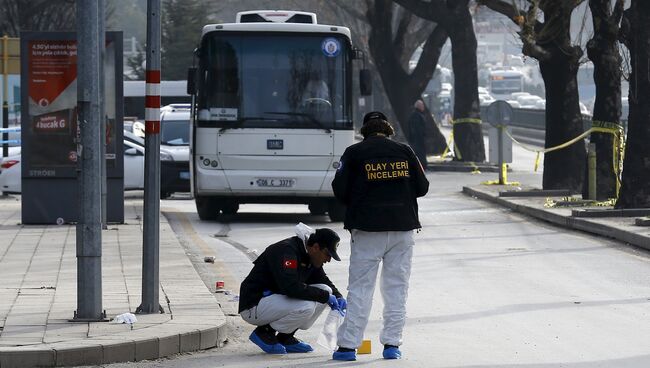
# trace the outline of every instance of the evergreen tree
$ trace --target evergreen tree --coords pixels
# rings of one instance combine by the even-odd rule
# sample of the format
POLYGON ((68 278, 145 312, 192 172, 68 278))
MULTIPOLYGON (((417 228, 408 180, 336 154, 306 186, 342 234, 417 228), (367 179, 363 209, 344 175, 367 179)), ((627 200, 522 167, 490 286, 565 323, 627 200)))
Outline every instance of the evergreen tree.
POLYGON ((163 5, 162 19, 161 56, 161 69, 162 79, 167 80, 184 80, 187 76, 187 68, 192 65, 193 51, 198 45, 201 33, 202 27, 209 23, 208 18, 208 3, 204 0, 164 0, 163 5))

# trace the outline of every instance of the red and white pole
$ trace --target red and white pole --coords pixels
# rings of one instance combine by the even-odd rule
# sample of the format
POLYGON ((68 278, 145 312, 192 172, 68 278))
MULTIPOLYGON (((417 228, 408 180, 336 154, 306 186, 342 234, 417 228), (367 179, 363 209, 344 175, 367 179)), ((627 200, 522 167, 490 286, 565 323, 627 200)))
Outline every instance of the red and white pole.
POLYGON ((163 312, 159 302, 159 230, 160 208, 160 103, 161 59, 160 55, 161 37, 161 9, 160 0, 147 0, 146 92, 145 101, 145 189, 143 215, 143 256, 142 279, 142 302, 135 312, 146 314, 163 312))
POLYGON ((160 105, 161 101, 160 94, 160 87, 161 75, 160 70, 148 70, 146 72, 145 121, 145 135, 156 134, 160 134, 160 105))

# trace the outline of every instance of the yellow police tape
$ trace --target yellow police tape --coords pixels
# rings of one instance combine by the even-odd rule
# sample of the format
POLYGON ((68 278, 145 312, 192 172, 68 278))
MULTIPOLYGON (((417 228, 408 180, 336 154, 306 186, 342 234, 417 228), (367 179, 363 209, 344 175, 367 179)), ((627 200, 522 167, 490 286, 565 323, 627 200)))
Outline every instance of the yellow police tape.
POLYGON ((540 154, 559 150, 567 147, 583 139, 587 136, 593 133, 601 133, 612 134, 614 139, 613 145, 613 167, 616 179, 616 194, 617 198, 620 187, 620 177, 624 153, 624 132, 621 125, 613 122, 597 121, 593 121, 591 128, 574 138, 566 142, 556 146, 543 149, 537 149, 519 142, 509 133, 507 129, 504 130, 509 138, 516 144, 529 151, 537 153, 534 166, 534 171, 537 171, 540 159, 540 154))
MULTIPOLYGON (((451 122, 452 126, 455 124, 467 123, 480 124, 482 123, 481 119, 475 118, 460 118, 456 119, 452 119, 451 122)), ((454 155, 460 160, 462 160, 462 156, 460 151, 456 144, 454 144, 454 155)), ((453 141, 453 127, 451 132, 450 139, 447 145, 447 148, 443 154, 446 154, 448 149, 450 145, 453 141)), ((469 163, 473 165, 474 169, 472 173, 480 173, 477 166, 472 162, 469 163)))

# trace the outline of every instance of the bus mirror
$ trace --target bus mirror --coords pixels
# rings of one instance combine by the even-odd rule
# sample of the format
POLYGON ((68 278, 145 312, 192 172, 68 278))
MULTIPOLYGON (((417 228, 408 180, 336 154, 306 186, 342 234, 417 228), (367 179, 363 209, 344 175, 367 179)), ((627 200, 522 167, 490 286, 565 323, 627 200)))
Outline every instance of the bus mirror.
POLYGON ((187 94, 191 95, 195 95, 196 93, 196 78, 197 68, 195 67, 190 67, 189 69, 188 67, 187 82, 187 94))
POLYGON ((366 96, 372 95, 372 80, 370 72, 370 70, 366 69, 361 69, 359 72, 359 79, 360 89, 361 95, 366 96))

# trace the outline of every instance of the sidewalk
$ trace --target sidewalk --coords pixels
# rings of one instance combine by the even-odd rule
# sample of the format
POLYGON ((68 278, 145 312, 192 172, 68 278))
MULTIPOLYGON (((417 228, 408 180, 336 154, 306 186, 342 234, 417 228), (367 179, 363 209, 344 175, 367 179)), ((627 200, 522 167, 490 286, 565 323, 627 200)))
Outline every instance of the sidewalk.
POLYGON ((636 218, 650 215, 650 209, 616 211, 606 207, 570 207, 550 208, 544 207, 547 197, 557 201, 562 199, 565 195, 555 196, 543 195, 530 197, 522 196, 508 196, 509 192, 500 196, 500 192, 523 191, 536 190, 530 187, 518 187, 502 185, 478 185, 463 187, 463 193, 484 200, 489 201, 523 214, 555 224, 569 229, 578 230, 618 240, 642 248, 650 250, 650 226, 635 226, 636 218))
MULTIPOLYGON (((164 216, 160 215, 160 304, 166 310, 164 314, 138 315, 132 330, 129 325, 106 322, 79 323, 70 321, 77 306, 76 294, 76 238, 74 225, 52 226, 20 226, 20 201, 13 197, 0 198, 0 333, 0 368, 92 365, 159 358, 179 353, 220 346, 226 339, 226 319, 217 301, 200 278, 164 216)), ((103 233, 102 276, 103 306, 109 319, 126 312, 134 313, 141 301, 142 236, 142 199, 125 199, 125 224, 111 225, 103 233)))

